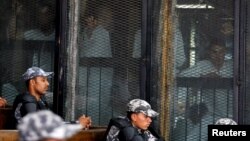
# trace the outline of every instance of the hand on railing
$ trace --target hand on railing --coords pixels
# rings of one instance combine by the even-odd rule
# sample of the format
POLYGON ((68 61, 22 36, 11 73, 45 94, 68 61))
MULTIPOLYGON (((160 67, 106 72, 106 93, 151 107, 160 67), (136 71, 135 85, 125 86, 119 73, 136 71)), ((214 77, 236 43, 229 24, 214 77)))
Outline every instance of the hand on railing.
POLYGON ((83 129, 87 130, 88 129, 91 127, 92 123, 91 117, 85 116, 86 115, 82 115, 78 120, 79 122, 83 127, 83 129))
POLYGON ((7 104, 7 100, 1 97, 0 98, 0 108, 4 108, 7 104))

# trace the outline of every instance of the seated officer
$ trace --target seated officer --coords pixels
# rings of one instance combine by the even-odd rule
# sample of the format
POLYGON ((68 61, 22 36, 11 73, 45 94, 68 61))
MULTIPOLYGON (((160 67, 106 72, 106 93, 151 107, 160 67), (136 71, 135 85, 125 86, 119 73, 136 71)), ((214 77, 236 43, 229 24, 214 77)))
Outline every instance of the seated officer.
POLYGON ((139 99, 132 99, 127 105, 128 107, 127 112, 127 116, 125 117, 118 117, 111 119, 108 127, 106 132, 105 141, 161 141, 162 139, 150 126, 152 119, 150 118, 158 116, 159 114, 153 110, 151 108, 150 104, 143 100, 139 99))
MULTIPOLYGON (((30 113, 36 112, 40 110, 49 110, 49 107, 47 102, 45 98, 45 94, 46 94, 49 87, 48 77, 52 75, 54 73, 52 72, 46 72, 40 68, 36 67, 31 67, 23 74, 23 78, 25 81, 27 89, 27 92, 17 95, 14 102, 13 107, 13 112, 15 120, 15 124, 19 122, 24 116, 30 113)), ((85 117, 85 115, 81 116, 78 120, 84 127, 85 128, 89 128, 91 125, 91 121, 90 117, 85 117)), ((15 126, 17 125, 12 125, 15 126)))

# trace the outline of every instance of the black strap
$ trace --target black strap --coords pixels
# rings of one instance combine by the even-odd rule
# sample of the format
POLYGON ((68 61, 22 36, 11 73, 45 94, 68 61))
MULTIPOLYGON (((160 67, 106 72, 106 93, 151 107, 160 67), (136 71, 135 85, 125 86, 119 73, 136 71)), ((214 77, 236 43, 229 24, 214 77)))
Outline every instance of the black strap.
POLYGON ((128 119, 125 117, 118 117, 110 119, 108 126, 104 135, 104 137, 103 141, 106 141, 106 138, 109 132, 111 127, 114 126, 118 127, 119 129, 120 130, 126 127, 131 126, 132 126, 129 120, 130 119, 128 119))
POLYGON ((163 141, 163 138, 157 133, 153 127, 149 126, 148 129, 157 139, 158 137, 158 141, 163 141))
POLYGON ((47 102, 44 96, 42 96, 40 100, 37 102, 38 108, 38 110, 45 109, 49 109, 48 103, 47 102))

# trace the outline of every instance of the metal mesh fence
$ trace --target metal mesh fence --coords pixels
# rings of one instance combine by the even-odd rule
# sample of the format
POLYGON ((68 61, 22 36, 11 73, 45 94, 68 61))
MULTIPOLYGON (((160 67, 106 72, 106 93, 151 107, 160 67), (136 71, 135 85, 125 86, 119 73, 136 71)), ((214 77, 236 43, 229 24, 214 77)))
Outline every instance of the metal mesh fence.
POLYGON ((222 1, 200 1, 188 3, 180 0, 174 5, 176 14, 176 25, 175 34, 178 36, 174 43, 176 48, 176 61, 180 59, 182 63, 176 62, 176 85, 172 103, 171 128, 171 140, 175 141, 178 140, 184 141, 189 140, 207 140, 207 124, 213 124, 220 118, 226 117, 233 118, 233 57, 234 59, 233 50, 234 46, 233 42, 234 36, 234 30, 233 26, 234 20, 234 7, 233 1, 227 1, 227 4, 222 1), (221 9, 223 4, 227 9, 221 9), (183 51, 180 52, 180 46, 183 51))
MULTIPOLYGON (((88 1, 75 0, 67 2, 67 44, 66 53, 63 58, 66 68, 65 89, 63 105, 65 120, 73 120, 83 114, 91 116, 94 125, 106 125, 111 117, 126 114, 126 104, 129 100, 144 96, 149 100, 153 108, 163 112, 170 108, 170 124, 165 126, 170 126, 170 139, 174 141, 197 140, 206 140, 206 126, 215 122, 219 118, 226 117, 233 118, 233 88, 234 30, 234 0, 196 0, 192 1, 180 0, 167 1, 163 0, 150 3, 135 0, 131 1, 110 0, 88 1), (162 82, 164 78, 169 79, 165 84, 168 90, 165 96, 161 91, 164 87, 162 82), (165 20, 164 12, 168 12, 173 16, 172 21, 165 20), (168 2, 171 3, 171 12, 164 9, 168 2), (162 74, 163 67, 167 67, 167 74, 162 74), (145 13, 152 17, 142 20, 145 13), (164 37, 166 41, 172 40, 170 44, 163 44, 164 37), (169 32, 164 31, 167 24, 169 32), (168 59, 164 65, 164 57, 168 59), (142 27, 147 21, 147 27, 142 27), (167 75, 169 77, 161 77, 167 75)), ((27 68, 33 66, 38 66, 47 71, 53 71, 54 67, 55 30, 56 4, 53 0, 44 1, 20 0, 2 0, 0 8, 0 48, 1 96, 5 97, 10 105, 17 94, 26 90, 21 76, 27 68)), ((53 104, 53 83, 51 79, 50 92, 47 96, 50 103, 53 104)), ((156 123, 160 125, 168 118, 163 118, 156 123)), ((245 113, 249 111, 246 104, 245 113)), ((161 132, 168 133, 168 129, 161 132)))
MULTIPOLYGON (((112 116, 122 115, 126 114, 126 103, 133 98, 138 98, 140 90, 139 84, 140 80, 139 73, 140 75, 141 43, 141 31, 140 27, 141 23, 141 10, 142 6, 140 1, 136 1, 130 2, 126 1, 90 1, 84 2, 80 1, 76 1, 68 5, 75 5, 80 4, 78 11, 75 11, 78 16, 79 23, 77 27, 78 29, 77 41, 78 51, 75 57, 77 64, 69 64, 71 65, 75 65, 76 70, 71 70, 70 74, 74 71, 77 73, 76 78, 76 88, 75 92, 71 94, 70 98, 76 99, 64 104, 73 104, 72 108, 74 108, 73 112, 65 110, 67 114, 72 116, 68 118, 74 118, 84 114, 91 116, 94 124, 97 125, 106 125, 112 116)), ((69 11, 73 11, 73 7, 69 7, 69 11)), ((69 40, 69 44, 74 41, 69 40)), ((68 33, 70 37, 73 34, 68 33)), ((70 51, 68 55, 72 55, 70 51)), ((68 45, 70 49, 72 46, 68 45)))
MULTIPOLYGON (((25 91, 25 84, 22 79, 22 75, 29 67, 33 66, 37 66, 42 68, 47 71, 52 71, 53 67, 54 53, 55 29, 55 3, 49 1, 45 2, 37 1, 25 1, 19 0, 7 1, 3 0, 1 6, 1 17, 6 17, 1 19, 1 64, 1 95, 7 99, 9 105, 12 105, 14 99, 16 95, 25 91)), ((52 92, 53 84, 50 88, 52 92)))

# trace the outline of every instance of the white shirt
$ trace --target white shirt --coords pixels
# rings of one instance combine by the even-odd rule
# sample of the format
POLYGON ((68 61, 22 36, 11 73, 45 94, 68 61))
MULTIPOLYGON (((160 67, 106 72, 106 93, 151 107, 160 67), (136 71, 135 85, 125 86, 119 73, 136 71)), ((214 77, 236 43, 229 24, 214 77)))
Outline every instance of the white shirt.
POLYGON ((25 40, 39 40, 54 41, 55 39, 55 32, 50 33, 52 34, 46 35, 39 30, 37 29, 31 29, 33 30, 29 30, 24 33, 24 36, 25 40))
POLYGON ((109 33, 106 29, 102 28, 104 27, 100 25, 96 27, 92 33, 92 34, 91 38, 87 37, 86 31, 85 33, 84 31, 84 35, 83 46, 80 53, 80 57, 112 57, 110 42, 110 38, 109 33))
POLYGON ((193 66, 182 71, 179 75, 181 77, 201 77, 202 75, 206 75, 210 73, 215 73, 222 77, 228 78, 233 76, 233 64, 232 60, 228 60, 224 62, 223 66, 218 70, 217 70, 211 62, 212 61, 207 60, 203 60, 198 62, 193 66))

